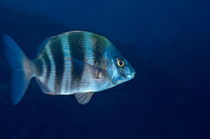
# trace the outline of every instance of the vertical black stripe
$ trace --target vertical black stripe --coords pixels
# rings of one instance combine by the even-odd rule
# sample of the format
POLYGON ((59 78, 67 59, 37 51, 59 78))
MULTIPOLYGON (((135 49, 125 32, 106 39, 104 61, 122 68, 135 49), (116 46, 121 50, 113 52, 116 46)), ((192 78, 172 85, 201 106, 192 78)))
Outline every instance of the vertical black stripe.
POLYGON ((58 37, 53 38, 50 42, 50 44, 49 48, 50 46, 51 55, 52 55, 55 66, 55 82, 54 87, 55 93, 59 93, 61 91, 63 74, 64 74, 64 55, 62 49, 62 43, 60 38, 58 37))
POLYGON ((49 80, 51 69, 50 59, 49 58, 47 54, 46 49, 44 49, 42 53, 42 57, 44 61, 46 64, 46 70, 45 83, 47 84, 49 80))
POLYGON ((83 46, 84 40, 84 34, 81 32, 74 32, 69 34, 68 39, 70 46, 70 52, 72 59, 71 77, 71 88, 74 89, 79 87, 82 77, 82 75, 84 71, 84 62, 85 58, 84 53, 84 44, 83 46))
POLYGON ((35 67, 35 73, 37 77, 38 75, 38 77, 42 75, 44 71, 43 70, 43 66, 44 68, 43 64, 44 64, 40 58, 39 58, 34 61, 35 67))
POLYGON ((103 56, 105 49, 106 44, 107 46, 107 40, 103 37, 96 34, 89 34, 92 36, 90 37, 92 40, 93 43, 94 41, 93 47, 94 63, 95 66, 100 67, 102 64, 103 60, 103 56))

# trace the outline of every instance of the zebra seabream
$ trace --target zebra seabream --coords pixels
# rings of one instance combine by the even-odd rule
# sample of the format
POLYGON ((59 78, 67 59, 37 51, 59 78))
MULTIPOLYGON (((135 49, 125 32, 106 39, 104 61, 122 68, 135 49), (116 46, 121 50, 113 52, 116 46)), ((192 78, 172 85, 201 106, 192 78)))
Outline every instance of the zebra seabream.
POLYGON ((128 81, 134 77, 135 71, 125 58, 120 53, 117 49, 109 40, 102 36, 90 32, 82 31, 71 31, 48 38, 43 42, 37 55, 37 58, 33 60, 28 59, 23 52, 11 37, 5 34, 3 38, 5 45, 5 53, 12 70, 12 76, 11 91, 13 103, 16 104, 21 100, 27 88, 31 78, 35 77, 43 92, 50 95, 69 95, 74 94, 77 101, 81 104, 85 104, 89 102, 94 93, 113 87, 124 82, 128 81))

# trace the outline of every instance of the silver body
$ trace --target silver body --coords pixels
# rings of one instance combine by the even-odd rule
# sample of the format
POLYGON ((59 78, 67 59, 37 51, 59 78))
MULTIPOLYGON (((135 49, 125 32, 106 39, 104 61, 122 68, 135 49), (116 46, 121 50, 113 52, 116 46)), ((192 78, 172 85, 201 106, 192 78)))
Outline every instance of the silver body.
POLYGON ((57 95, 66 95, 78 93, 95 92, 101 91, 115 86, 129 80, 133 78, 135 73, 133 69, 130 65, 119 52, 109 40, 99 35, 88 32, 80 31, 72 31, 48 38, 42 45, 41 49, 36 60, 34 60, 35 65, 36 69, 35 76, 41 87, 44 93, 48 94, 57 95), (116 59, 119 58, 123 59, 126 65, 123 69, 116 65, 116 59))

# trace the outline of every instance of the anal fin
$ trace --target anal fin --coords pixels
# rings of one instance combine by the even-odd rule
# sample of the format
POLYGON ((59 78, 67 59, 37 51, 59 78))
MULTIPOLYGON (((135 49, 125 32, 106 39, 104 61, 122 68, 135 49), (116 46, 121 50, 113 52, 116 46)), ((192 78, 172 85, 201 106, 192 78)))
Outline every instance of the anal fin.
POLYGON ((36 80, 40 87, 43 93, 50 95, 56 95, 56 93, 55 93, 48 88, 46 84, 41 82, 40 79, 36 79, 36 80))
POLYGON ((76 92, 75 97, 78 103, 84 105, 88 103, 91 99, 94 93, 95 92, 88 92, 84 93, 77 93, 76 92))

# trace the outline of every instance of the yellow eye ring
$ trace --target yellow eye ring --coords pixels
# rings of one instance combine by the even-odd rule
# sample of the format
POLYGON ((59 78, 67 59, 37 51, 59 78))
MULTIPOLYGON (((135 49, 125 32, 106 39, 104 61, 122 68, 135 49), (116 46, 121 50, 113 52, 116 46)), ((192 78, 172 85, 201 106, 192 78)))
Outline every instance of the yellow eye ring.
POLYGON ((124 61, 118 58, 117 61, 117 65, 120 67, 124 67, 125 64, 124 61))

